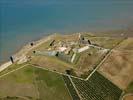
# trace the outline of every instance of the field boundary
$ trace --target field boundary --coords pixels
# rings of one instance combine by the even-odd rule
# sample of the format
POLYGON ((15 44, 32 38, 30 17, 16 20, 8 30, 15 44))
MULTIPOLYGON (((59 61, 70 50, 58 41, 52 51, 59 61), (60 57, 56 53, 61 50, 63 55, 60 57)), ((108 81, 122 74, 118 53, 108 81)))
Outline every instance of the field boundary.
POLYGON ((109 50, 109 51, 103 59, 96 67, 91 73, 85 80, 87 81, 92 75, 93 74, 97 71, 97 70, 105 61, 110 55, 115 48, 117 48, 117 46, 119 46, 122 42, 126 40, 128 38, 125 38, 122 40, 114 46, 115 47, 109 50))
POLYGON ((70 92, 68 88, 66 83, 65 82, 63 78, 63 75, 62 77, 62 81, 63 79, 64 83, 69 95, 70 95, 71 99, 73 100, 73 97, 72 97, 70 92))
POLYGON ((23 68, 31 64, 27 64, 25 65, 24 65, 18 68, 8 72, 0 76, 0 78, 1 78, 11 73, 23 68))
MULTIPOLYGON (((72 84, 74 88, 77 93, 77 94, 81 100, 82 100, 82 98, 80 94, 72 80, 70 76, 68 76, 68 77, 72 84)), ((83 81, 83 80, 82 79, 82 81, 83 81)))
POLYGON ((70 76, 77 79, 84 80, 85 82, 85 79, 74 76, 63 73, 51 70, 47 69, 48 68, 41 67, 37 65, 35 65, 29 64, 36 68, 38 68, 52 72, 62 75, 68 76, 69 77, 70 76))

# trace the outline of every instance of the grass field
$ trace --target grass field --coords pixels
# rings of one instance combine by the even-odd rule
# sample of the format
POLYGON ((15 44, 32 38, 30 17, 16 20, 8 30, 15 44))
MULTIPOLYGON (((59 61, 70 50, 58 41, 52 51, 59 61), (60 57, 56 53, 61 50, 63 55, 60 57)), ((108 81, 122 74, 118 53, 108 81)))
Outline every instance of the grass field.
MULTIPOLYGON (((108 52, 103 52, 103 50, 99 50, 96 48, 94 48, 90 47, 90 49, 81 53, 80 56, 79 60, 77 62, 74 66, 76 68, 80 71, 82 79, 83 78, 85 78, 89 75, 87 74, 91 74, 88 72, 92 72, 95 68, 97 64, 101 61, 106 54, 108 52)), ((78 72, 77 74, 79 74, 78 72)))
POLYGON ((27 63, 19 64, 15 63, 11 65, 7 68, 0 72, 0 76, 5 74, 16 69, 21 67, 27 64, 29 63, 27 63))
POLYGON ((47 98, 47 100, 71 100, 71 99, 70 95, 69 95, 67 90, 65 86, 65 84, 61 75, 51 72, 39 69, 36 69, 35 72, 36 81, 38 88, 40 99, 44 100, 42 99, 47 98))
POLYGON ((0 97, 10 96, 12 97, 19 96, 26 97, 26 96, 34 98, 38 98, 37 91, 34 85, 33 69, 31 66, 27 66, 23 68, 12 73, 0 78, 0 97))
MULTIPOLYGON (((17 99, 20 100, 23 98, 27 98, 30 100, 36 100, 34 99, 44 100, 44 98, 47 98, 47 100, 71 100, 71 98, 65 85, 63 79, 61 75, 55 73, 40 69, 36 68, 35 68, 32 66, 28 65, 23 68, 9 74, 0 78, 0 98, 5 98, 10 100, 11 98, 16 98, 20 96, 21 97, 22 97, 21 99, 17 99)), ((16 99, 12 99, 14 100, 16 99)))
POLYGON ((8 97, 4 97, 0 98, 0 100, 30 100, 34 98, 26 97, 14 97, 6 96, 8 97))
POLYGON ((39 65, 40 67, 48 69, 53 71, 53 70, 64 73, 66 71, 64 70, 70 69, 71 66, 72 68, 71 64, 70 64, 58 59, 59 58, 53 57, 39 56, 34 56, 30 62, 32 64, 39 65))
POLYGON ((119 42, 120 42, 125 38, 121 38, 115 37, 117 38, 113 37, 88 37, 86 38, 90 40, 92 44, 96 44, 104 48, 111 49, 116 46, 119 42))

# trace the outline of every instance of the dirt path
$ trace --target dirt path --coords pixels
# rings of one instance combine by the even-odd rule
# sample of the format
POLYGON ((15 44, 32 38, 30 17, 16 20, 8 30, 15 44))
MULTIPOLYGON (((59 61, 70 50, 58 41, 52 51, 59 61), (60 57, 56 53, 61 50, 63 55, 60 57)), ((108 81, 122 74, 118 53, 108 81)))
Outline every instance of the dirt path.
POLYGON ((82 98, 80 94, 72 80, 70 76, 67 77, 70 79, 70 80, 74 88, 78 95, 81 100, 82 100, 82 98))
POLYGON ((30 64, 27 64, 23 66, 11 71, 4 74, 0 76, 0 78, 1 78, 11 73, 23 68, 28 65, 30 64))
POLYGON ((111 49, 108 53, 103 59, 97 66, 86 79, 87 81, 97 70, 105 61, 110 55, 115 48, 118 48, 116 47, 120 45, 118 44, 121 44, 125 39, 126 41, 126 38, 124 39, 118 43, 115 47, 111 49))

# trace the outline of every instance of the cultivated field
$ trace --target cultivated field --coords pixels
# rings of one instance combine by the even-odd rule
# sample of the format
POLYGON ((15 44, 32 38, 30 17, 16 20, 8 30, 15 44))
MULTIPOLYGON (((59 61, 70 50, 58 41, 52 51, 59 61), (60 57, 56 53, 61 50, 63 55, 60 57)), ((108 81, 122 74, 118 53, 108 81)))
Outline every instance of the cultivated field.
POLYGON ((81 96, 83 100, 119 100, 120 96, 122 92, 122 90, 118 88, 118 87, 113 84, 108 80, 101 75, 97 72, 96 72, 88 79, 90 80, 85 81, 74 78, 72 78, 73 82, 75 85, 81 96))
POLYGON ((63 76, 49 71, 47 71, 40 69, 35 69, 36 84, 37 84, 39 95, 40 99, 43 100, 45 98, 47 98, 47 100, 71 100, 71 98, 65 85, 65 83, 62 77, 63 76))
POLYGON ((63 75, 63 78, 68 89, 73 99, 74 100, 80 100, 80 99, 75 89, 70 80, 68 76, 63 75))
POLYGON ((113 51, 106 61, 100 66, 99 71, 102 74, 110 80, 115 84, 121 88, 121 89, 125 89, 128 85, 133 79, 133 74, 132 76, 133 72, 133 52, 119 51, 113 51))
POLYGON ((117 50, 122 50, 126 51, 124 50, 133 51, 133 38, 128 38, 125 40, 119 45, 118 46, 116 49, 117 50))

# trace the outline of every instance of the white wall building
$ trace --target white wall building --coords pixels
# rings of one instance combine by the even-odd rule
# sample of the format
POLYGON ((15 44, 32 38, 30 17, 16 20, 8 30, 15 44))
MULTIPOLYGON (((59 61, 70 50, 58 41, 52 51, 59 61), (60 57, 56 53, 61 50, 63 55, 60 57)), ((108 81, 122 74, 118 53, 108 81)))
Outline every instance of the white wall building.
POLYGON ((80 53, 84 51, 89 49, 91 47, 87 46, 85 46, 83 47, 79 49, 78 48, 78 53, 80 53))

